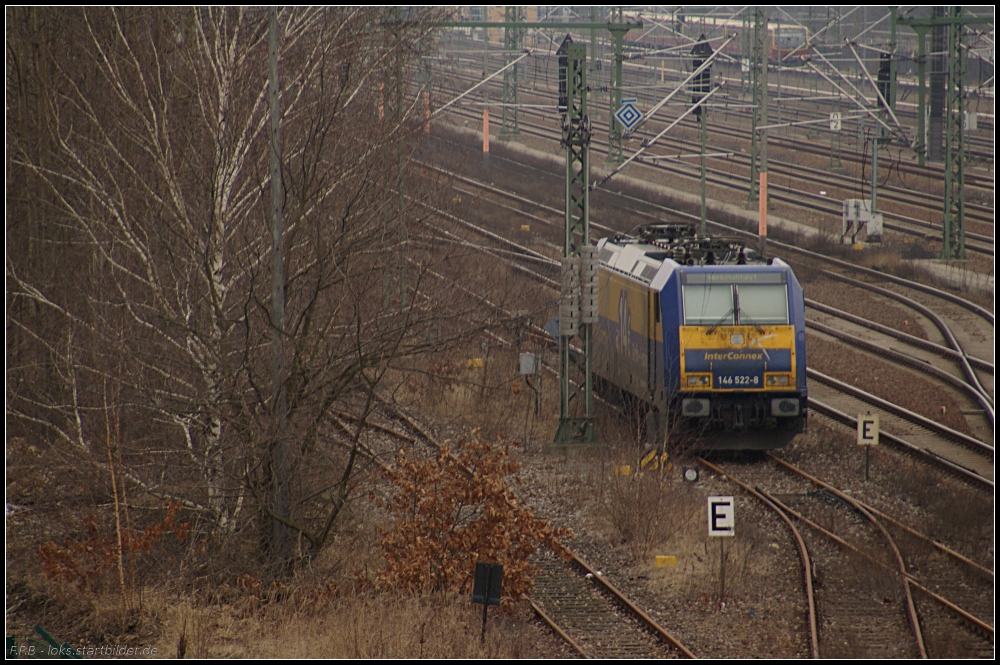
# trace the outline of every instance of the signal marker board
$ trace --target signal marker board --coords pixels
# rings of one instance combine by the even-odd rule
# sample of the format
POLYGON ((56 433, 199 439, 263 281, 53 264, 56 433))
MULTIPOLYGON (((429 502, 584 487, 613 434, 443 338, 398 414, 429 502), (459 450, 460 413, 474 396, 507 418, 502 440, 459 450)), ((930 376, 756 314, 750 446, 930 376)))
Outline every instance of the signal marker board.
POLYGON ((731 496, 708 496, 708 534, 713 537, 722 536, 734 536, 735 530, 735 509, 734 498, 731 496))

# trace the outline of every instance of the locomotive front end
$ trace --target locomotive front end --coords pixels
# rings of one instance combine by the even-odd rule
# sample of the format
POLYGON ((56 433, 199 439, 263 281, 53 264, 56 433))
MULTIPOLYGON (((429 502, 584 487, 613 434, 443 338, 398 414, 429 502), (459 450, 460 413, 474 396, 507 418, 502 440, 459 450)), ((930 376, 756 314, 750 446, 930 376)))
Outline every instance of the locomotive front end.
POLYGON ((698 431, 702 447, 733 449, 764 449, 782 447, 804 428, 806 411, 804 328, 801 289, 788 266, 777 260, 773 265, 693 268, 680 271, 679 282, 682 317, 679 328, 679 375, 677 399, 685 426, 698 431))

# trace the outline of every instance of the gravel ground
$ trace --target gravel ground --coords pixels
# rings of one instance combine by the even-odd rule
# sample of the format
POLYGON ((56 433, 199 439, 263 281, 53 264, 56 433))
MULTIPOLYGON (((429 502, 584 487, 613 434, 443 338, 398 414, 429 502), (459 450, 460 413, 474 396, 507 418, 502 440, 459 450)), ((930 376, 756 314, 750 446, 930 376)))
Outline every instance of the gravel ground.
POLYGON ((916 372, 862 352, 853 350, 843 344, 809 331, 807 341, 809 367, 861 389, 958 431, 972 435, 968 423, 962 413, 962 405, 937 383, 916 372))
POLYGON ((803 283, 805 297, 810 299, 923 339, 929 339, 923 323, 923 318, 912 311, 908 311, 886 298, 869 294, 862 297, 860 290, 825 278, 820 277, 803 283))
POLYGON ((691 485, 680 479, 681 465, 661 473, 652 471, 641 478, 614 476, 613 456, 601 450, 578 450, 535 453, 525 457, 521 475, 525 496, 537 513, 549 517, 555 524, 572 528, 577 535, 568 544, 688 647, 701 657, 808 657, 800 562, 787 528, 778 518, 732 485, 703 471, 700 482, 691 485), (706 497, 710 495, 735 495, 739 536, 725 541, 726 567, 725 598, 720 599, 720 540, 707 537, 706 497), (651 527, 629 539, 623 538, 623 513, 650 518, 651 527), (676 557, 676 565, 655 566, 656 555, 676 557))
MULTIPOLYGON (((627 481, 614 473, 615 462, 627 461, 629 455, 601 446, 590 449, 547 450, 534 446, 521 453, 521 494, 537 513, 574 530, 576 535, 568 544, 700 657, 729 658, 762 657, 796 658, 809 655, 801 565, 788 528, 773 513, 736 486, 702 468, 698 483, 685 483, 680 470, 692 462, 678 462, 674 468, 627 481), (720 600, 719 540, 707 537, 705 503, 708 495, 730 495, 736 498, 737 536, 724 542, 727 569, 724 606, 720 600), (651 534, 622 538, 621 508, 627 513, 654 518, 651 534), (655 555, 676 556, 676 565, 656 567, 655 555)), ((994 556, 991 496, 883 446, 871 452, 871 480, 864 481, 864 458, 849 432, 814 415, 809 429, 779 455, 991 568, 994 556)), ((792 487, 784 472, 768 470, 758 454, 728 455, 761 487, 792 487)))

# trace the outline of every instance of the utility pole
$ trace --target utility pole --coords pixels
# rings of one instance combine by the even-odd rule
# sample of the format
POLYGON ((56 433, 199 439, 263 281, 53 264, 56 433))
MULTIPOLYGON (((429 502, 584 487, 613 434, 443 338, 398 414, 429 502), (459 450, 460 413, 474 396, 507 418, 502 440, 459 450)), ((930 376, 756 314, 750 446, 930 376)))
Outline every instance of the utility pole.
POLYGON ((753 7, 753 29, 750 41, 750 103, 752 107, 750 122, 750 191, 746 199, 751 203, 757 203, 757 177, 763 171, 767 171, 767 130, 757 130, 767 124, 767 7, 753 7))
MULTIPOLYGON (((939 161, 943 159, 942 149, 943 117, 946 101, 946 95, 945 91, 948 68, 947 58, 945 52, 948 38, 947 27, 944 22, 935 21, 932 28, 931 55, 930 94, 930 112, 928 134, 928 158, 933 161, 939 161)), ((946 7, 936 5, 933 9, 933 17, 939 19, 945 17, 946 7)))
POLYGON ((615 115, 621 105, 623 80, 623 42, 625 34, 632 28, 624 22, 622 9, 619 7, 611 9, 608 26, 614 45, 615 60, 613 70, 613 79, 609 92, 609 145, 606 163, 613 164, 620 164, 623 160, 623 129, 615 115))
MULTIPOLYGON (((880 114, 883 119, 888 120, 894 113, 896 88, 895 84, 896 54, 896 6, 889 6, 890 33, 888 54, 881 54, 876 86, 878 92, 877 100, 880 104, 884 98, 885 103, 880 114), (878 99, 879 94, 882 99, 878 99)), ((891 138, 885 127, 878 127, 872 137, 872 172, 870 212, 873 216, 878 211, 877 204, 877 194, 879 173, 878 155, 880 146, 889 144, 891 138)))
MULTIPOLYGON (((990 23, 991 19, 962 16, 961 7, 951 7, 946 16, 936 8, 931 18, 913 18, 899 19, 897 23, 910 26, 917 33, 920 45, 921 56, 918 60, 918 65, 922 64, 923 38, 928 30, 932 30, 932 51, 940 40, 939 32, 944 32, 947 67, 945 103, 945 177, 942 248, 940 256, 941 260, 967 259, 964 229, 964 167, 966 158, 964 130, 965 112, 964 85, 966 53, 964 49, 964 31, 967 24, 990 23)), ((932 71, 932 85, 931 124, 929 152, 933 160, 934 142, 933 128, 934 114, 934 84, 932 71)))
POLYGON ((911 26, 918 36, 917 66, 918 70, 918 129, 914 148, 917 153, 920 166, 924 166, 926 161, 928 140, 927 133, 929 116, 926 102, 926 35, 931 26, 927 25, 915 26, 911 26))
POLYGON ((750 7, 745 7, 742 12, 741 51, 741 60, 740 64, 741 78, 740 77, 741 85, 740 91, 742 100, 744 94, 752 88, 751 83, 750 64, 753 58, 752 19, 753 13, 750 7))
POLYGON ((776 69, 776 124, 781 125, 781 65, 782 61, 781 52, 781 16, 779 12, 776 16, 776 25, 774 33, 774 41, 776 45, 777 56, 776 69))
POLYGON ((965 110, 964 89, 965 64, 966 54, 964 50, 964 26, 961 20, 962 7, 952 6, 949 13, 954 22, 948 24, 948 71, 946 97, 945 176, 943 230, 943 244, 940 256, 941 260, 966 259, 964 227, 964 165, 966 158, 964 139, 965 110))
POLYGON ((566 186, 562 292, 559 311, 560 393, 560 420, 555 439, 556 444, 597 442, 593 421, 593 396, 591 359, 592 345, 592 330, 597 314, 596 248, 590 244, 589 221, 589 151, 592 126, 587 111, 586 48, 584 44, 574 44, 567 38, 559 50, 565 49, 565 73, 560 72, 560 78, 566 81, 566 102, 562 122, 562 143, 566 150, 566 186), (575 339, 578 352, 570 352, 575 339), (574 399, 578 415, 572 415, 574 399), (570 379, 572 374, 576 378, 575 386, 570 379))
MULTIPOLYGON (((520 135, 518 116, 519 93, 518 88, 518 73, 519 65, 515 65, 504 71, 504 82, 501 135, 520 135)), ((518 26, 518 22, 523 21, 522 8, 515 6, 507 6, 505 10, 504 47, 504 66, 510 65, 522 52, 524 29, 518 26)))
POLYGON ((751 135, 751 166, 749 200, 759 205, 759 251, 762 257, 766 255, 767 172, 767 129, 759 129, 767 126, 768 118, 768 19, 766 6, 756 6, 754 10, 753 57, 751 68, 753 100, 751 135), (759 178, 760 193, 757 192, 759 178))
MULTIPOLYGON (((700 187, 701 201, 700 214, 700 233, 706 233, 706 137, 707 109, 704 105, 693 110, 699 120, 701 154, 700 159, 701 170, 700 187)), ((697 104, 711 90, 712 70, 711 65, 692 80, 692 103, 697 104)), ((692 71, 696 71, 713 54, 713 50, 704 33, 702 33, 697 44, 692 48, 692 71)))

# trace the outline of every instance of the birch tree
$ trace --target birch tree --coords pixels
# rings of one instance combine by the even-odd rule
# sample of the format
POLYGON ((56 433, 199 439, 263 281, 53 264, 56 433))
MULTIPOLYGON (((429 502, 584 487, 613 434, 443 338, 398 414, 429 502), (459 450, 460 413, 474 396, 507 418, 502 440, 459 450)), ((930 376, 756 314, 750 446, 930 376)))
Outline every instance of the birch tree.
MULTIPOLYGON (((438 313, 418 296, 424 274, 405 254, 407 233, 422 222, 399 192, 423 122, 423 100, 400 64, 415 59, 428 30, 419 20, 393 25, 379 8, 347 7, 280 11, 286 319, 282 336, 287 365, 281 384, 287 394, 288 433, 276 429, 277 402, 270 375, 272 346, 268 147, 267 16, 265 11, 238 8, 74 10, 60 25, 73 27, 46 61, 53 84, 32 102, 11 94, 31 85, 29 76, 8 73, 8 99, 15 99, 14 117, 42 116, 51 155, 44 158, 30 144, 30 131, 11 128, 11 178, 37 184, 33 198, 46 201, 43 212, 19 208, 30 239, 44 228, 64 229, 69 281, 48 277, 11 250, 6 263, 12 344, 8 413, 23 431, 50 439, 61 454, 100 466, 106 411, 115 408, 122 418, 127 479, 148 494, 180 501, 220 535, 275 516, 269 499, 270 451, 280 435, 290 438, 293 471, 329 463, 330 485, 282 520, 316 549, 323 546, 348 497, 359 463, 356 446, 345 455, 330 454, 331 413, 349 406, 364 420, 391 361, 427 350, 422 328, 438 313)), ((419 200, 433 194, 410 184, 405 195, 419 200)), ((312 487, 295 486, 299 497, 312 487)))

